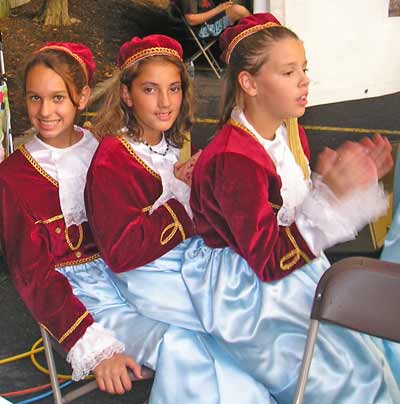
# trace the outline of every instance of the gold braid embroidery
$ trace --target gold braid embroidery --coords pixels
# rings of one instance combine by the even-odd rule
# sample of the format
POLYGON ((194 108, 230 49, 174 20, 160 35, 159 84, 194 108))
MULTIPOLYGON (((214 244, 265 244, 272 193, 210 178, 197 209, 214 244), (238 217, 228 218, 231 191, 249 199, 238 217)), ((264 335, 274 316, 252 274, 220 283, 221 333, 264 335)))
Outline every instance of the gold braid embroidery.
MULTIPOLYGON (((160 244, 165 245, 173 238, 178 230, 181 234, 182 240, 185 240, 186 238, 185 232, 182 225, 179 220, 175 213, 168 203, 164 203, 163 205, 172 217, 173 222, 166 226, 163 230, 160 236, 160 244), (171 232, 167 235, 168 230, 171 232)), ((151 205, 146 207, 142 208, 142 212, 148 212, 152 207, 151 205)))
POLYGON ((63 214, 59 214, 61 215, 54 216, 47 219, 42 220, 38 220, 34 223, 37 224, 49 224, 56 221, 60 220, 64 218, 63 214))
POLYGON ((85 318, 89 315, 89 311, 85 311, 69 329, 62 335, 60 339, 57 339, 53 333, 42 323, 39 323, 51 336, 61 344, 69 335, 71 335, 84 319, 85 318))
POLYGON ((154 47, 146 49, 136 53, 130 57, 121 65, 120 69, 123 70, 129 66, 144 58, 151 56, 162 55, 173 56, 177 58, 181 61, 182 61, 182 59, 177 51, 173 49, 165 47, 154 47))
POLYGON ((69 237, 69 229, 66 225, 65 228, 65 237, 68 247, 73 251, 74 251, 80 248, 82 244, 83 238, 83 229, 81 224, 79 224, 78 227, 79 234, 79 238, 77 244, 74 246, 69 237))
POLYGON ((67 337, 73 333, 80 324, 89 314, 88 310, 87 312, 86 310, 77 320, 68 331, 64 333, 60 339, 57 341, 60 343, 62 343, 67 337))
POLYGON ((45 171, 37 162, 27 150, 24 146, 25 145, 21 145, 19 148, 20 151, 32 166, 45 178, 55 186, 58 188, 59 187, 58 182, 45 171))
POLYGON ((161 177, 153 170, 137 155, 132 147, 129 143, 124 137, 120 136, 118 138, 123 145, 127 150, 132 157, 147 171, 156 178, 160 180, 161 180, 161 177))
POLYGON ((280 210, 281 206, 277 204, 270 202, 270 204, 273 209, 280 210))
POLYGON ((100 254, 98 253, 88 257, 87 257, 80 259, 74 260, 56 264, 55 267, 56 268, 61 268, 66 266, 77 265, 78 265, 90 262, 100 258, 100 254))
POLYGON ((291 233, 289 227, 285 227, 285 230, 288 237, 294 248, 295 249, 291 251, 287 254, 282 257, 280 261, 280 266, 283 271, 289 270, 299 261, 301 256, 305 261, 306 263, 311 262, 309 258, 305 253, 301 251, 294 237, 291 233))
POLYGON ((186 240, 186 236, 182 225, 179 221, 175 213, 168 203, 164 203, 165 207, 172 217, 174 222, 164 228, 163 232, 161 233, 160 240, 161 245, 164 245, 168 243, 174 236, 178 229, 181 234, 182 240, 186 240), (163 238, 166 232, 172 228, 171 232, 165 239, 163 238))
POLYGON ((256 32, 263 30, 268 28, 281 26, 280 24, 273 22, 266 22, 268 23, 253 26, 241 32, 236 36, 233 39, 228 45, 225 60, 226 58, 226 63, 229 63, 229 60, 233 50, 236 45, 242 40, 256 32))

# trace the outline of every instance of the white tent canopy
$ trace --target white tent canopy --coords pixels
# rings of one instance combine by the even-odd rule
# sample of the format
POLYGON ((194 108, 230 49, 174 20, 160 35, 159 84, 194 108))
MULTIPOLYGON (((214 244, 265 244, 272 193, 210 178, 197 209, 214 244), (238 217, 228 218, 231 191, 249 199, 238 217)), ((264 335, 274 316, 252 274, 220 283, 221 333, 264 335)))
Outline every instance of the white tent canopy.
POLYGON ((337 0, 330 2, 323 0, 254 0, 254 12, 261 12, 270 10, 282 23, 295 31, 305 43, 309 65, 309 74, 311 79, 310 92, 310 105, 314 105, 379 96, 400 91, 400 17, 388 17, 389 0, 337 0))

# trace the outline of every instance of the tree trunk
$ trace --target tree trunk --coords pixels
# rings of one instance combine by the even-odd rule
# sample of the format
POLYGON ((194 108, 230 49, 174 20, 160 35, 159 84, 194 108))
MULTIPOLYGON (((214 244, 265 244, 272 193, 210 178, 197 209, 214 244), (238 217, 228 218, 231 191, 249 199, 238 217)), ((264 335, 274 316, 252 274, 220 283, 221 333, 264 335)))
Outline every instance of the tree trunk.
POLYGON ((70 25, 75 21, 69 17, 68 8, 68 0, 43 0, 39 11, 38 20, 45 25, 62 26, 70 25))
POLYGON ((10 13, 10 4, 9 0, 0 0, 0 18, 4 17, 8 17, 10 13))

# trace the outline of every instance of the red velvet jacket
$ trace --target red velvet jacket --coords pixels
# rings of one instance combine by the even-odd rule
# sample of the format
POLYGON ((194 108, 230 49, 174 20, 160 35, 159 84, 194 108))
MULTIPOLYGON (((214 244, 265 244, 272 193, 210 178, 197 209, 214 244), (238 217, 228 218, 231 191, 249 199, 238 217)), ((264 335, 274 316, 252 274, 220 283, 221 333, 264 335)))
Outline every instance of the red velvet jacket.
MULTIPOLYGON (((281 180, 271 159, 261 144, 245 129, 234 122, 227 123, 200 155, 194 170, 191 197, 191 205, 197 232, 203 237, 206 244, 212 247, 224 247, 229 246, 246 259, 262 281, 272 281, 282 278, 303 265, 314 257, 294 223, 289 227, 278 226, 276 214, 282 204, 281 191, 281 180)), ((305 154, 309 159, 309 148, 304 130, 300 127, 300 137, 305 154)))
POLYGON ((84 333, 87 327, 93 323, 93 319, 84 306, 74 295, 68 280, 54 268, 69 265, 75 265, 97 259, 99 255, 87 222, 79 226, 72 226, 66 229, 59 201, 58 183, 43 170, 23 146, 0 164, 0 185, 1 203, 0 226, 0 240, 7 264, 18 292, 36 320, 41 323, 68 351, 84 333))
POLYGON ((192 236, 194 231, 192 220, 187 214, 182 204, 175 199, 171 199, 149 215, 148 210, 162 193, 162 187, 161 178, 137 155, 129 144, 124 138, 108 136, 102 140, 93 158, 88 173, 85 196, 88 219, 94 233, 96 243, 105 262, 115 272, 122 272, 142 266, 160 257, 169 251, 186 238, 192 236))

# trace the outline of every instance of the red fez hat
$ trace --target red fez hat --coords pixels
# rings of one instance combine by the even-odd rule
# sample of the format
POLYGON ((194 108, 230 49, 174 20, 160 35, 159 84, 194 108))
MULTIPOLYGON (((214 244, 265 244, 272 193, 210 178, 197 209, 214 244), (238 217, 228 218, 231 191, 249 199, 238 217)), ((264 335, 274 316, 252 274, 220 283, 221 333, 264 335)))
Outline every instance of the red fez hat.
POLYGON ((131 65, 144 58, 152 56, 163 55, 173 56, 182 61, 182 57, 183 53, 181 45, 174 39, 164 35, 160 35, 150 35, 142 38, 134 37, 129 41, 124 43, 120 48, 117 59, 117 64, 120 68, 122 70, 131 65))
POLYGON ((56 42, 49 42, 42 46, 37 52, 41 52, 50 49, 58 50, 66 53, 73 57, 80 65, 84 72, 86 79, 87 83, 89 83, 96 67, 91 50, 84 45, 78 43, 56 42))
POLYGON ((221 56, 224 61, 228 64, 232 52, 235 46, 243 39, 259 31, 272 27, 281 26, 280 22, 270 13, 256 13, 240 19, 237 24, 226 28, 220 36, 219 43, 220 47, 223 52, 221 56))

